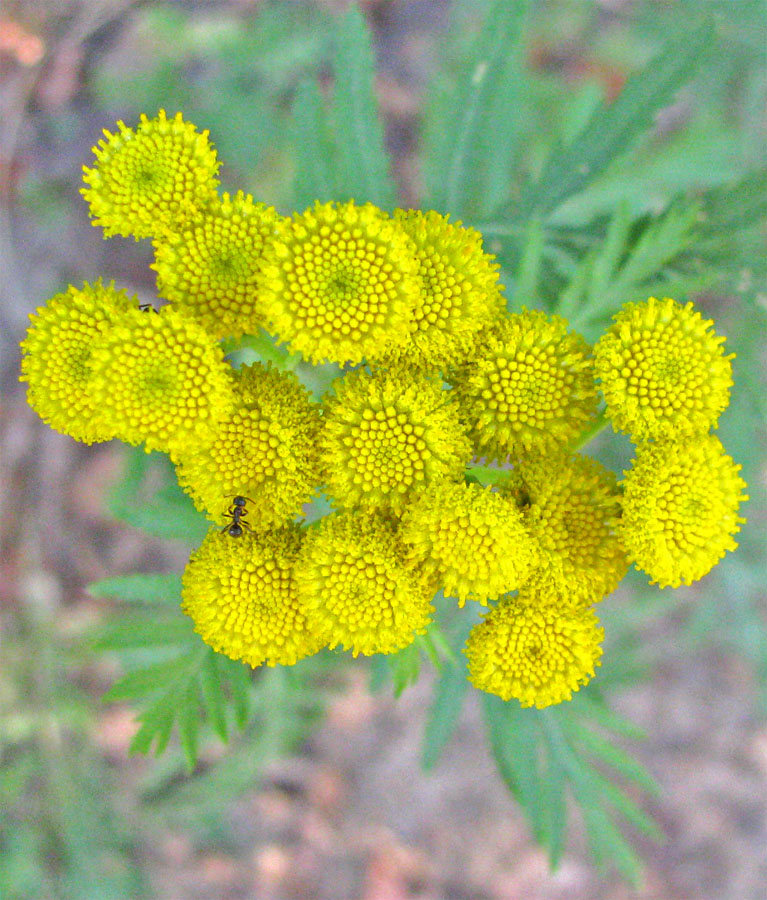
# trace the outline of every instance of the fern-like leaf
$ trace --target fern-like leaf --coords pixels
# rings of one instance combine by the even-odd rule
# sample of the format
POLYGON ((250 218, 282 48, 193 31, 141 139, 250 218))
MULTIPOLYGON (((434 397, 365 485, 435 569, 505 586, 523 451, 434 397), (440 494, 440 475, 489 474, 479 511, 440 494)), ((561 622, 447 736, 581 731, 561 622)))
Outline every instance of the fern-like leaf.
POLYGON ((565 843, 566 793, 570 792, 581 810, 594 859, 604 868, 614 866, 628 879, 636 881, 639 874, 639 861, 620 830, 622 826, 629 825, 657 840, 663 836, 656 824, 637 804, 626 791, 616 786, 614 778, 637 785, 646 792, 657 793, 658 787, 652 777, 637 760, 620 748, 605 731, 625 731, 623 720, 584 694, 567 703, 544 710, 521 709, 516 701, 504 702, 488 694, 482 698, 490 745, 501 776, 522 807, 536 838, 548 851, 552 868, 560 860, 565 843))
POLYGON ((500 219, 526 219, 533 215, 545 217, 567 199, 582 190, 596 178, 638 138, 652 123, 654 115, 672 100, 675 94, 691 77, 712 37, 713 29, 708 21, 696 29, 670 42, 648 64, 643 71, 630 78, 620 95, 611 105, 599 108, 592 116, 580 135, 567 145, 561 145, 553 150, 539 178, 524 190, 518 206, 506 205, 498 213, 500 219))
POLYGON ((516 97, 522 29, 527 10, 527 2, 509 3, 501 0, 490 10, 484 27, 475 44, 470 75, 452 107, 452 113, 440 136, 441 145, 425 155, 434 162, 427 174, 431 205, 438 210, 460 216, 469 211, 477 212, 474 196, 493 192, 508 171, 510 153, 498 152, 499 142, 511 149, 514 119, 513 103, 516 97))

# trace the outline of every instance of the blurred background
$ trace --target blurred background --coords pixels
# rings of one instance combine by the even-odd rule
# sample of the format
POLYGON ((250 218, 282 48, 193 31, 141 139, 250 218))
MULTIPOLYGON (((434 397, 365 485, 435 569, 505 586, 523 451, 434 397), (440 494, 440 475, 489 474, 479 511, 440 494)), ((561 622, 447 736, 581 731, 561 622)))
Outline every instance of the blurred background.
MULTIPOLYGON (((668 837, 662 845, 634 836, 644 862, 644 884, 636 889, 591 867, 577 819, 560 870, 551 874, 486 750, 476 702, 470 702, 440 764, 427 774, 419 768, 423 722, 432 687, 429 672, 395 702, 388 687, 371 695, 363 661, 345 668, 307 708, 284 710, 278 696, 257 739, 247 731, 228 747, 207 747, 193 776, 185 776, 175 744, 161 760, 128 755, 136 725, 128 705, 100 701, 119 670, 114 658, 93 652, 91 634, 116 611, 84 589, 93 580, 140 570, 181 572, 190 550, 180 542, 155 540, 110 518, 103 499, 120 474, 124 450, 113 443, 86 447, 49 430, 27 406, 18 378, 18 349, 31 310, 68 285, 103 276, 150 302, 155 295, 150 243, 100 237, 79 194, 81 169, 102 129, 165 109, 210 130, 222 161, 222 184, 290 212, 293 175, 290 108, 297 83, 308 76, 327 77, 328 49, 343 0, 262 2, 256 0, 4 0, 0 9, 0 272, 2 276, 2 567, 0 571, 0 896, 11 898, 341 900, 467 899, 478 900, 765 900, 767 896, 767 679, 765 539, 764 319, 743 316, 743 295, 765 308, 767 292, 746 265, 734 290, 695 298, 738 353, 733 401, 720 427, 725 447, 743 466, 752 497, 740 549, 694 588, 660 592, 631 577, 605 608, 609 654, 626 654, 628 678, 612 695, 613 705, 648 734, 625 744, 659 780, 661 795, 641 800, 668 837)), ((538 171, 553 135, 570 135, 599 101, 613 98, 669 35, 683 35, 703 10, 718 17, 717 46, 694 81, 659 118, 647 140, 580 199, 583 217, 610 210, 620 196, 636 211, 651 211, 674 191, 724 184, 767 163, 767 15, 764 2, 711 0, 545 0, 534 4, 525 47, 527 78, 519 99, 521 170, 538 171)), ((362 4, 376 40, 377 90, 402 205, 418 205, 423 190, 422 141, 431 109, 447 102, 488 3, 441 0, 382 0, 362 4)))

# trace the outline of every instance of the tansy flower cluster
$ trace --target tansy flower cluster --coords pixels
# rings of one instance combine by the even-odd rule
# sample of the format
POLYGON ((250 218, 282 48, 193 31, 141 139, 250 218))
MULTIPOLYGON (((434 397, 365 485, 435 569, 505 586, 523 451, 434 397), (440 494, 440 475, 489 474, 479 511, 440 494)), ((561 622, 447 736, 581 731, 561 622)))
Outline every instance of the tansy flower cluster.
POLYGON ((218 194, 218 158, 206 132, 162 112, 132 129, 121 123, 98 144, 83 194, 103 232, 153 240, 160 308, 143 306, 110 283, 70 287, 35 312, 23 346, 22 373, 31 406, 54 428, 86 443, 114 438, 170 454, 181 486, 212 525, 184 571, 182 604, 202 638, 217 651, 253 665, 291 665, 327 646, 361 654, 396 653, 425 633, 447 598, 487 608, 465 645, 469 678, 476 687, 531 707, 568 700, 600 665, 602 630, 593 606, 614 590, 632 562, 662 586, 697 581, 734 547, 745 482, 711 430, 729 400, 731 358, 699 312, 668 299, 626 305, 593 349, 563 318, 536 310, 508 313, 494 258, 484 251, 480 234, 435 211, 396 210, 392 216, 368 203, 321 203, 287 217, 241 193, 218 194), (335 364, 341 372, 324 396, 315 398, 294 373, 268 364, 233 365, 222 344, 263 330, 314 366, 335 364), (637 453, 622 482, 595 459, 577 452, 605 420, 632 436, 637 453), (322 492, 333 511, 307 524, 307 511, 322 492))

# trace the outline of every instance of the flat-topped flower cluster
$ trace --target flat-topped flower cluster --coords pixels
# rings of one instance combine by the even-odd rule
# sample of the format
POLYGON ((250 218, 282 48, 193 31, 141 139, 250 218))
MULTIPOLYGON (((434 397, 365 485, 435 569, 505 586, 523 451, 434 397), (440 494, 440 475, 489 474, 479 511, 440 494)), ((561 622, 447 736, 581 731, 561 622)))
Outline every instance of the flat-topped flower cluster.
POLYGON ((489 607, 464 648, 473 685, 538 708, 563 701, 591 678, 600 661, 602 632, 593 606, 614 590, 632 562, 662 586, 697 581, 734 547, 745 483, 712 431, 729 398, 732 360, 699 312, 668 299, 626 305, 593 348, 560 317, 535 310, 508 314, 496 264, 476 231, 433 211, 398 210, 391 216, 371 204, 321 203, 288 218, 243 194, 218 194, 218 159, 205 131, 162 113, 102 139, 83 191, 96 224, 106 233, 153 239, 159 296, 168 302, 156 312, 101 281, 61 292, 35 313, 21 349, 30 405, 54 428, 86 443, 114 438, 170 454, 183 488, 213 524, 183 575, 183 609, 212 648, 253 665, 290 665, 326 646, 358 654, 395 653, 426 632, 433 618, 435 593, 489 607), (324 397, 315 400, 294 373, 266 364, 232 366, 220 342, 262 329, 313 365, 338 364, 342 371, 324 397), (606 417, 635 441, 636 455, 622 482, 596 460, 576 452, 606 417), (321 489, 335 511, 307 525, 301 517, 321 489))

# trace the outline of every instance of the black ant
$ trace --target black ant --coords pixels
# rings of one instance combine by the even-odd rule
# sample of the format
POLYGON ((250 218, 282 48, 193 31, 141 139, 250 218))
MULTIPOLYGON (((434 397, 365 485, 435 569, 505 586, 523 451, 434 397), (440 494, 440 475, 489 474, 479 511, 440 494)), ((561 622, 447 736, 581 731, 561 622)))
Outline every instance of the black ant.
POLYGON ((226 532, 230 537, 240 537, 244 532, 244 528, 250 528, 243 520, 248 515, 245 507, 246 503, 250 498, 238 495, 233 498, 232 504, 228 510, 223 516, 232 519, 231 524, 225 526, 220 532, 226 532))
POLYGON ((149 312, 149 311, 157 313, 157 309, 154 307, 152 303, 143 303, 138 306, 139 310, 143 312, 149 312))

